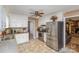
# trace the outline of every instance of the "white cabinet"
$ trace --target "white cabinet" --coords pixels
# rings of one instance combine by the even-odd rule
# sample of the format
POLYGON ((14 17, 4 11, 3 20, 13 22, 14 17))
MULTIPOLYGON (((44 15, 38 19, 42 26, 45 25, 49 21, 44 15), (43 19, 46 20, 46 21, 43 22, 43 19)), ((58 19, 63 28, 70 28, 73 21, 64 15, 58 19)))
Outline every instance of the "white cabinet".
POLYGON ((28 21, 26 20, 20 20, 16 19, 18 20, 14 19, 16 20, 11 20, 10 25, 10 27, 28 27, 28 21))
POLYGON ((29 42, 29 33, 25 33, 21 34, 15 34, 15 37, 17 44, 26 43, 24 42, 29 42))
POLYGON ((28 27, 28 20, 26 16, 24 15, 12 14, 10 14, 10 20, 9 24, 10 22, 10 27, 28 27))
POLYGON ((47 38, 47 36, 46 38, 47 33, 44 33, 44 42, 46 42, 47 38))

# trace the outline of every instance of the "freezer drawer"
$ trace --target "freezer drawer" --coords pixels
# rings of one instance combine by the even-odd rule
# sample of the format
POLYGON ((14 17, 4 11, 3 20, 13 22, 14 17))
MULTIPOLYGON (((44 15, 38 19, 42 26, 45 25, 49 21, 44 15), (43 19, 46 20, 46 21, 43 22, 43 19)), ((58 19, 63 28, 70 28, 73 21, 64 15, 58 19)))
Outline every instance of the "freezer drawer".
POLYGON ((58 50, 58 41, 56 40, 46 40, 49 41, 45 44, 48 44, 46 45, 55 50, 58 50))

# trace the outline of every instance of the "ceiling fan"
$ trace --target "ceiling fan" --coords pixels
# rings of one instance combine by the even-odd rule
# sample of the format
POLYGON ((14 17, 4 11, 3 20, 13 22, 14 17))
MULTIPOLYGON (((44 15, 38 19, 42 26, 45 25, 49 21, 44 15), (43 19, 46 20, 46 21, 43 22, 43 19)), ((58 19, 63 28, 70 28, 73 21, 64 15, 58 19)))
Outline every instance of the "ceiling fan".
POLYGON ((33 11, 29 13, 33 16, 38 16, 43 17, 41 16, 45 13, 41 10, 37 10, 39 11, 33 11))

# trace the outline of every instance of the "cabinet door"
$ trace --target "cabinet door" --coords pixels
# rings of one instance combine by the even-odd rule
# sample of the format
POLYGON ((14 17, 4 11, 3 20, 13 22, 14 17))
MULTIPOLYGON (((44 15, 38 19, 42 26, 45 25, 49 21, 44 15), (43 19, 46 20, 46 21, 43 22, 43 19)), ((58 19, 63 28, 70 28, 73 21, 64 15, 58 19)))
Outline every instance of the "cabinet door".
POLYGON ((15 37, 17 44, 26 43, 24 42, 29 42, 29 34, 27 33, 25 34, 15 34, 15 37))

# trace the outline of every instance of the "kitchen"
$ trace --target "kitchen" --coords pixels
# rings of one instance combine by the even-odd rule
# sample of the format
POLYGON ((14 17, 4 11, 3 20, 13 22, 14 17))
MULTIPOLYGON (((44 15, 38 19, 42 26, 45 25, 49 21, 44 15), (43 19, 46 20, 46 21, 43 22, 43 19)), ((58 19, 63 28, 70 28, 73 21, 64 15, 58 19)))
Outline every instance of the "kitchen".
MULTIPOLYGON (((16 50, 15 52, 41 52, 39 53, 44 52, 42 53, 49 52, 53 52, 51 53, 58 52, 63 52, 62 50, 64 50, 64 52, 74 52, 72 49, 65 48, 65 29, 64 29, 65 27, 64 12, 71 9, 72 7, 72 11, 75 7, 75 9, 79 6, 67 6, 67 7, 65 10, 66 5, 65 7, 63 6, 49 6, 49 8, 45 6, 17 6, 18 5, 14 6, 13 5, 9 6, 0 6, 0 11, 2 14, 0 16, 1 17, 0 24, 1 24, 0 27, 0 42, 4 42, 4 41, 6 42, 12 40, 14 40, 15 44, 14 43, 16 50), (55 7, 57 8, 52 8, 55 7), (38 8, 40 7, 40 9, 38 8), (4 14, 4 18, 3 16, 4 14), (25 8, 26 7, 28 8, 25 8), (44 10, 41 10, 42 9, 44 10), (60 10, 62 11, 59 11, 60 10)), ((3 52, 6 52, 4 51, 0 50, 3 52)), ((8 43, 10 42, 6 43, 9 45, 8 43)), ((3 43, 2 43, 3 45, 5 44, 3 43)), ((8 50, 10 48, 6 49, 8 50)), ((6 51, 8 52, 10 51, 8 51, 6 51)), ((4 49, 5 51, 5 48, 4 49)))
MULTIPOLYGON (((27 17, 25 15, 19 15, 19 14, 9 14, 8 11, 6 12, 5 8, 3 6, 1 6, 1 9, 3 9, 3 10, 0 10, 3 13, 1 14, 2 20, 0 23, 2 23, 2 25, 1 25, 2 27, 0 29, 2 29, 0 33, 1 35, 0 35, 0 42, 4 42, 4 43, 1 44, 1 45, 4 45, 5 44, 6 47, 9 49, 11 46, 10 47, 6 46, 9 43, 8 41, 10 40, 13 41, 15 44, 13 45, 10 43, 11 45, 16 48, 17 44, 21 44, 21 43, 28 42, 29 41, 29 32, 28 32, 28 20, 27 20, 27 17), (2 17, 2 15, 4 15, 4 17, 2 17), (6 42, 8 42, 6 43, 6 42), (5 13, 4 13, 5 12, 5 13), (5 41, 5 42, 4 42, 5 41)), ((3 49, 1 49, 2 52, 7 52, 7 51, 5 51, 3 49)), ((14 51, 14 52, 17 52, 17 51, 14 51)), ((12 51, 13 49, 11 48, 12 51)), ((5 48, 4 49, 5 49, 5 48)), ((15 50, 15 49, 14 49, 15 50)), ((16 49, 17 50, 17 49, 16 49)), ((8 51, 9 52, 9 51, 8 51)))

